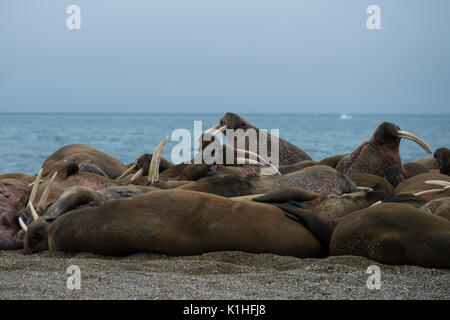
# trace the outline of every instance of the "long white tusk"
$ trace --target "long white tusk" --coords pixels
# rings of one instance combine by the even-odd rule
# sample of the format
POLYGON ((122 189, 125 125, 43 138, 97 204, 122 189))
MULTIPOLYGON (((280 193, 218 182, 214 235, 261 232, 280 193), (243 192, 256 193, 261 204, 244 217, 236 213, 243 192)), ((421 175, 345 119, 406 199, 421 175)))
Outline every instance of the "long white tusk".
POLYGON ((383 202, 380 200, 376 202, 371 205, 370 207, 372 207, 381 203, 383 202))
POLYGON ((149 171, 148 182, 152 184, 153 183, 158 180, 159 180, 159 169, 160 161, 164 148, 164 147, 168 140, 168 136, 164 137, 166 138, 163 138, 156 148, 153 154, 149 169, 149 171))
POLYGON ((35 222, 39 217, 39 216, 33 206, 30 200, 29 204, 33 219, 35 222))
POLYGON ((450 182, 446 181, 438 180, 427 180, 429 181, 425 181, 425 183, 430 184, 437 185, 441 186, 446 187, 450 186, 450 182))
POLYGON ((221 127, 215 131, 210 135, 215 136, 223 132, 227 129, 226 125, 225 125, 221 127))
MULTIPOLYGON (((36 181, 33 182, 28 185, 30 187, 34 185, 36 181)), ((43 179, 42 179, 38 182, 42 182, 45 180, 43 179)))
POLYGON ((366 187, 357 187, 356 190, 361 191, 373 192, 374 190, 372 188, 366 187))
POLYGON ((426 142, 425 142, 421 139, 413 134, 406 131, 400 130, 399 132, 398 130, 399 137, 402 138, 408 139, 413 141, 420 145, 427 153, 432 153, 431 149, 430 148, 427 144, 426 142))
POLYGON ((32 191, 30 195, 29 201, 32 202, 34 202, 38 189, 41 178, 43 172, 43 168, 41 168, 36 178, 32 191))
POLYGON ((130 182, 132 182, 136 180, 137 179, 142 176, 143 172, 143 168, 142 168, 136 172, 132 177, 130 180, 130 182))
POLYGON ((21 217, 19 217, 19 223, 22 229, 26 232, 27 232, 28 228, 23 221, 21 217))
POLYGON ((418 196, 430 193, 438 193, 446 190, 447 186, 446 188, 438 189, 433 189, 421 191, 414 194, 414 196, 418 196))
POLYGON ((120 182, 121 179, 127 175, 133 170, 136 168, 136 164, 133 165, 122 173, 122 175, 117 178, 117 179, 115 180, 120 182))
POLYGON ((56 172, 55 172, 52 177, 43 194, 42 195, 38 205, 37 208, 40 212, 42 210, 48 198, 48 196, 50 192, 54 181, 58 173, 56 172))
MULTIPOLYGON (((249 156, 251 155, 255 157, 259 160, 264 164, 267 164, 267 161, 256 153, 255 153, 251 151, 240 149, 236 149, 234 150, 238 152, 242 152, 245 154, 243 155, 249 156)), ((231 146, 230 146, 231 148, 233 147, 231 146)))
MULTIPOLYGON (((216 125, 206 130, 203 134, 209 134, 213 132, 220 127, 220 124, 216 124, 216 125)), ((195 142, 200 139, 201 135, 197 137, 194 139, 194 143, 195 142)))

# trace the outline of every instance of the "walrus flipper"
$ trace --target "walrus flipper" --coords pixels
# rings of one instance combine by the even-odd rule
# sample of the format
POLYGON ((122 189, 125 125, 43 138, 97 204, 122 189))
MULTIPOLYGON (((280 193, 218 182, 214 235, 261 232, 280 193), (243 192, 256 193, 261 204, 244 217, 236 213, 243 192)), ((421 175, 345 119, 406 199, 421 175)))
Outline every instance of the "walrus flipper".
POLYGON ((305 228, 313 234, 322 245, 324 250, 328 255, 329 251, 329 247, 333 230, 328 223, 327 223, 321 218, 309 211, 292 204, 273 204, 286 212, 286 216, 301 223, 305 228))
POLYGON ((285 187, 279 189, 275 191, 252 199, 252 200, 260 202, 285 203, 291 201, 309 201, 317 198, 318 194, 298 187, 285 187))

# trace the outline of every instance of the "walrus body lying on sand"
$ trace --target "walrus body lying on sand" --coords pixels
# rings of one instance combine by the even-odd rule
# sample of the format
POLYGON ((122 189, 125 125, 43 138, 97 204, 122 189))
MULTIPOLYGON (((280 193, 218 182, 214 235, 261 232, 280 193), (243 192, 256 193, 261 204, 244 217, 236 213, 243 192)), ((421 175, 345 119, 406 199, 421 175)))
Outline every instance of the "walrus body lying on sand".
POLYGON ((147 251, 178 255, 192 255, 215 251, 235 250, 256 253, 270 253, 295 256, 303 258, 324 256, 323 246, 304 226, 289 219, 282 210, 272 205, 248 201, 235 200, 204 193, 180 190, 166 190, 147 193, 130 198, 112 201, 98 207, 75 210, 60 217, 51 224, 48 231, 49 250, 75 252, 81 251, 105 255, 123 255, 141 251, 147 251))

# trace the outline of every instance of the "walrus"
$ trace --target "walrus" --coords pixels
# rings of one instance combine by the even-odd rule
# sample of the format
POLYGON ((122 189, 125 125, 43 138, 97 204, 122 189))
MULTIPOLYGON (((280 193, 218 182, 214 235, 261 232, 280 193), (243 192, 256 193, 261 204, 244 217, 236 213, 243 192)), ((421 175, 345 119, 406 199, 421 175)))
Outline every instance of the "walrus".
POLYGON ((336 168, 337 164, 345 157, 349 155, 347 154, 340 154, 342 155, 337 155, 331 156, 323 159, 318 163, 325 165, 327 165, 333 168, 336 168))
POLYGON ((450 149, 446 148, 440 148, 435 151, 434 156, 434 157, 437 161, 439 165, 439 169, 442 174, 450 175, 450 149))
POLYGON ((22 248, 22 242, 20 238, 20 231, 21 229, 18 222, 19 213, 25 208, 31 188, 26 184, 19 180, 9 179, 2 179, 0 182, 0 250, 16 250, 22 248))
POLYGON ((420 208, 420 209, 424 211, 444 218, 450 221, 450 197, 440 197, 442 198, 437 198, 428 202, 420 208))
MULTIPOLYGON (((238 130, 240 129, 244 131, 244 135, 247 130, 251 129, 255 130, 257 136, 258 144, 256 152, 259 155, 263 157, 269 156, 272 151, 271 140, 271 133, 265 132, 268 140, 259 142, 259 138, 261 134, 261 130, 239 115, 232 113, 227 113, 221 117, 218 124, 210 129, 206 130, 207 133, 211 133, 212 135, 216 135, 222 132, 226 135, 227 134, 226 129, 238 130), (259 148, 260 142, 267 149, 263 151, 269 154, 262 154, 259 148)), ((301 149, 289 142, 279 137, 279 165, 289 165, 304 160, 312 160, 308 154, 301 149)), ((247 138, 245 144, 245 150, 249 150, 249 144, 247 138)), ((240 148, 237 146, 232 146, 236 149, 240 148)))
POLYGON ((261 194, 270 192, 283 187, 299 187, 311 191, 319 193, 340 195, 356 191, 356 186, 352 181, 329 166, 319 165, 314 165, 295 172, 284 175, 267 176, 251 175, 233 175, 227 174, 223 175, 219 174, 203 178, 189 184, 186 184, 176 189, 204 192, 210 193, 227 197, 235 197, 253 194, 261 194))
MULTIPOLYGON (((251 200, 258 202, 295 205, 300 208, 308 210, 332 225, 334 225, 342 217, 351 213, 365 208, 379 201, 383 201, 385 196, 384 191, 376 191, 368 188, 340 196, 334 195, 327 195, 313 192, 297 187, 286 187, 272 192, 254 197, 251 200)), ((282 207, 285 209, 288 207, 282 207)))
MULTIPOLYGON (((272 205, 248 201, 234 200, 210 194, 181 190, 163 190, 143 194, 124 199, 114 200, 99 206, 74 210, 62 215, 49 225, 41 218, 28 227, 27 239, 33 236, 41 239, 41 244, 47 240, 49 250, 69 252, 87 252, 104 255, 120 256, 137 252, 146 251, 175 255, 195 255, 209 252, 234 250, 255 253, 269 253, 301 257, 322 257, 326 255, 322 245, 303 224, 294 222, 285 215, 284 211, 272 205)), ((316 216, 306 212, 301 217, 306 225, 314 231, 316 216)))
MULTIPOLYGON (((429 171, 434 170, 439 170, 439 163, 435 157, 426 157, 428 158, 424 158, 413 161, 412 163, 415 163, 423 166, 427 168, 429 171)), ((436 152, 435 153, 436 155, 436 152)))
POLYGON ((401 183, 396 187, 395 192, 397 196, 401 195, 410 194, 419 196, 424 199, 428 201, 438 197, 445 197, 446 195, 450 195, 450 188, 445 189, 445 185, 444 185, 438 181, 450 183, 450 177, 446 175, 439 173, 423 173, 408 179, 401 183))
POLYGON ((32 217, 31 221, 25 222, 26 220, 21 216, 18 221, 23 231, 24 235, 19 238, 23 238, 24 250, 25 254, 30 254, 40 252, 48 249, 47 237, 49 224, 65 213, 70 211, 82 208, 99 206, 112 200, 130 197, 149 191, 144 188, 135 186, 123 186, 106 188, 97 191, 81 186, 73 186, 66 189, 57 200, 46 208, 42 215, 38 215, 31 202, 28 202, 32 217))
POLYGON ((431 149, 423 140, 412 134, 402 130, 396 125, 388 122, 384 122, 377 128, 372 136, 368 141, 364 142, 359 146, 350 154, 341 159, 337 165, 335 170, 347 175, 354 173, 369 173, 383 177, 385 173, 386 168, 393 166, 402 167, 402 164, 399 152, 399 146, 401 138, 409 139, 419 144, 426 152, 431 153, 431 149))
POLYGON ((395 203, 383 203, 347 215, 338 223, 332 234, 330 245, 330 255, 351 255, 362 256, 385 264, 408 265, 415 265, 424 267, 445 268, 450 268, 450 222, 443 218, 425 213, 421 210, 408 205, 395 203))
POLYGON ((56 151, 45 160, 42 167, 44 168, 43 177, 50 177, 55 172, 67 171, 65 169, 61 169, 61 167, 66 167, 70 163, 79 167, 83 170, 101 175, 105 175, 110 178, 114 179, 118 177, 127 169, 126 165, 117 159, 107 154, 83 144, 71 144, 62 147, 56 151))
POLYGON ((348 178, 355 183, 357 187, 363 187, 370 188, 375 190, 382 191, 383 190, 385 194, 384 201, 390 201, 395 195, 395 189, 393 185, 385 179, 379 176, 367 173, 354 173, 349 175, 348 174, 348 178))
POLYGON ((409 178, 413 177, 419 174, 431 172, 430 171, 428 168, 421 164, 416 162, 411 162, 404 164, 403 168, 404 168, 406 175, 409 178))
POLYGON ((1 174, 0 177, 0 181, 8 179, 17 180, 25 184, 29 184, 35 181, 36 177, 37 176, 34 176, 22 173, 8 173, 6 174, 1 174))

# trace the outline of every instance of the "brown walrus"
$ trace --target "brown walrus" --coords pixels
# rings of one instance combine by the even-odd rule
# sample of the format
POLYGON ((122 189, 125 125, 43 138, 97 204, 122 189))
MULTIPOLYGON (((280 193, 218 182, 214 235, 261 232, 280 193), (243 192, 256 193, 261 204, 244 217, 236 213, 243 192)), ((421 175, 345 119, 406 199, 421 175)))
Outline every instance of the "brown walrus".
POLYGON ((330 250, 331 255, 352 255, 363 256, 381 263, 403 265, 407 264, 426 267, 445 268, 450 268, 450 222, 443 218, 429 214, 409 205, 393 203, 383 203, 353 213, 343 218, 337 225, 331 237, 330 250))
MULTIPOLYGON (((323 257, 325 253, 324 248, 306 227, 289 219, 282 210, 272 205, 248 201, 235 200, 204 193, 180 190, 152 192, 135 196, 130 198, 111 201, 97 207, 74 210, 61 216, 48 226, 42 218, 30 225, 27 231, 45 240, 48 233, 48 249, 57 251, 78 252, 88 252, 105 255, 123 255, 141 251, 147 251, 178 255, 192 255, 215 251, 235 250, 256 253, 270 253, 302 257, 323 257)), ((304 221, 312 229, 314 221, 318 221, 314 214, 304 214, 304 221)))
POLYGON ((383 177, 385 173, 386 168, 393 166, 402 167, 402 164, 399 152, 399 146, 401 138, 409 139, 419 144, 426 152, 431 153, 431 150, 425 142, 411 133, 401 130, 395 124, 384 122, 376 129, 370 140, 364 142, 354 150, 351 154, 344 157, 336 166, 336 170, 347 175, 354 173, 369 173, 383 177))
MULTIPOLYGON (((222 132, 226 135, 227 134, 226 129, 238 130, 241 129, 244 134, 250 129, 255 130, 257 140, 257 148, 256 153, 263 157, 269 156, 272 151, 271 138, 271 133, 265 132, 267 139, 266 141, 259 141, 261 134, 261 130, 239 115, 232 113, 227 113, 221 117, 217 125, 205 131, 215 135, 222 132), (260 144, 265 146, 266 150, 259 150, 260 144), (211 131, 215 129, 217 130, 215 132, 211 131), (267 152, 269 154, 263 154, 267 152)), ((289 142, 279 137, 279 165, 289 165, 304 160, 311 160, 309 155, 301 149, 289 142)), ((249 144, 246 138, 244 149, 249 151, 249 144)), ((239 147, 233 145, 233 149, 239 149, 239 147)))
POLYGON ((227 197, 235 197, 256 194, 268 193, 277 189, 284 187, 297 187, 319 193, 340 195, 356 191, 356 186, 352 181, 329 166, 319 165, 314 165, 292 173, 284 175, 267 176, 249 175, 217 175, 203 178, 189 184, 184 185, 178 188, 179 189, 211 193, 227 197))
POLYGON ((114 179, 118 177, 127 169, 126 165, 117 159, 107 154, 83 144, 71 144, 62 147, 56 151, 45 160, 43 164, 43 177, 50 177, 55 172, 72 172, 66 169, 67 166, 78 167, 75 171, 85 171, 94 173, 114 179))

